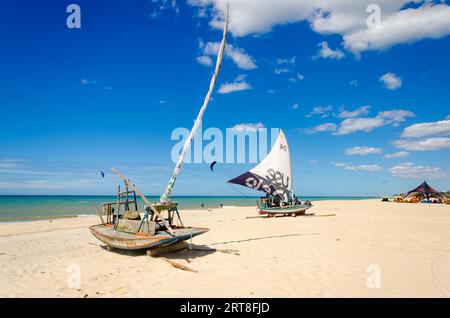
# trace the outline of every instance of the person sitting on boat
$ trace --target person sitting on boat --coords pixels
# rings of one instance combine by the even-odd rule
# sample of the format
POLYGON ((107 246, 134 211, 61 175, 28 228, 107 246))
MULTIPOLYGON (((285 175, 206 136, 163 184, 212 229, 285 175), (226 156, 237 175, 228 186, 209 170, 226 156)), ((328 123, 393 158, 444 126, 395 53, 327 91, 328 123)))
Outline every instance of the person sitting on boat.
POLYGON ((276 195, 273 200, 273 206, 276 207, 280 207, 281 201, 281 200, 280 196, 276 195))
POLYGON ((271 201, 270 195, 266 193, 266 194, 264 197, 260 197, 260 201, 262 205, 266 207, 270 207, 271 203, 270 201, 271 201))
POLYGON ((297 205, 301 204, 301 203, 295 195, 296 194, 293 194, 293 198, 291 199, 292 201, 292 205, 297 205))

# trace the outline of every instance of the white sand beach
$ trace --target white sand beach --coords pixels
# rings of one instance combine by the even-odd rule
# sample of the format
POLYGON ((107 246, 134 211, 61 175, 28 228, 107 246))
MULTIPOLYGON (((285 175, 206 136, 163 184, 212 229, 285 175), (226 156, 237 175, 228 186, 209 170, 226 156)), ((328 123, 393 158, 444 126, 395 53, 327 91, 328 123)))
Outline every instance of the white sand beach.
POLYGON ((165 256, 198 271, 188 272, 173 267, 163 259, 150 257, 143 252, 108 251, 88 230, 88 226, 99 223, 97 216, 45 221, 6 223, 0 224, 0 297, 310 297, 450 297, 450 205, 381 203, 378 199, 358 201, 318 201, 310 211, 319 216, 312 217, 246 218, 257 214, 255 208, 232 207, 207 211, 181 211, 186 224, 211 228, 209 232, 193 239, 193 244, 238 250, 239 255, 218 252, 182 251, 165 256), (79 289, 67 284, 73 269, 79 266, 81 277, 79 289), (336 214, 336 216, 320 217, 327 214, 336 214))

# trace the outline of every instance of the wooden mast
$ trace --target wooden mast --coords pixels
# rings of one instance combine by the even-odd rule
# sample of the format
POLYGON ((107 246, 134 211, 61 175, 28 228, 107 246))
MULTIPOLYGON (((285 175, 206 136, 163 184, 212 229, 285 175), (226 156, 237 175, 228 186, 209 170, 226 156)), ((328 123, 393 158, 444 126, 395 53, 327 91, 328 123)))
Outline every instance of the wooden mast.
POLYGON ((217 58, 216 63, 215 71, 211 79, 209 89, 203 103, 196 120, 192 128, 190 133, 185 142, 180 156, 164 193, 161 195, 160 200, 161 203, 167 203, 171 201, 171 196, 173 187, 182 165, 185 156, 195 135, 207 106, 210 100, 214 87, 221 65, 223 57, 226 44, 226 37, 228 28, 229 12, 229 7, 227 3, 226 19, 223 31, 223 37, 220 46, 217 58))

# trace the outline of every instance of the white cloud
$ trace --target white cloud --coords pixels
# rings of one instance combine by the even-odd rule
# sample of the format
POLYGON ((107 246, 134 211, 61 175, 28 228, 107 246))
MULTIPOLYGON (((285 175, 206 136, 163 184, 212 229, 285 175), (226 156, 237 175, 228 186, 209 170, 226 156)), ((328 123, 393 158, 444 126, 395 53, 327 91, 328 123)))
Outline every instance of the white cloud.
POLYGON ((206 66, 208 66, 208 67, 213 65, 213 61, 211 57, 206 55, 201 55, 203 56, 198 56, 196 59, 199 64, 206 66))
POLYGON ((176 13, 177 14, 179 14, 179 8, 176 2, 176 0, 152 0, 152 3, 155 4, 155 5, 151 14, 149 15, 153 18, 157 18, 161 16, 165 11, 172 11, 176 13))
POLYGON ((414 113, 411 112, 411 111, 394 109, 392 110, 380 112, 378 116, 383 117, 381 118, 385 119, 388 124, 404 122, 408 117, 415 117, 414 113))
POLYGON ((232 127, 232 131, 237 132, 253 132, 257 131, 262 128, 264 128, 264 125, 260 122, 258 123, 245 123, 237 124, 232 127))
POLYGON ((90 187, 100 185, 100 180, 96 179, 80 178, 81 179, 61 180, 51 180, 43 179, 37 180, 15 181, 0 181, 0 189, 5 190, 9 190, 13 189, 22 191, 23 190, 49 190, 54 191, 65 190, 86 189, 90 187))
POLYGON ((384 85, 384 86, 390 90, 394 90, 400 88, 402 84, 402 79, 395 74, 390 72, 388 72, 381 76, 379 79, 384 85))
POLYGON ((342 121, 340 125, 339 130, 334 133, 336 135, 344 135, 355 132, 360 131, 369 132, 376 128, 386 125, 384 119, 378 116, 373 118, 348 118, 342 121))
MULTIPOLYGON (((306 0, 289 1, 269 0, 262 1, 258 0, 237 1, 231 0, 229 8, 231 18, 229 24, 229 29, 232 34, 239 37, 251 34, 260 34, 270 32, 273 26, 283 24, 297 22, 305 20, 315 7, 306 0)), ((210 25, 217 29, 223 28, 223 21, 227 1, 223 0, 189 0, 190 4, 199 8, 208 10, 207 18, 210 18, 210 25)))
POLYGON ((408 156, 409 154, 409 152, 405 151, 400 151, 398 152, 387 154, 383 157, 387 158, 403 158, 408 156))
MULTIPOLYGON (((306 133, 313 133, 325 131, 331 131, 335 135, 345 135, 359 131, 370 132, 376 128, 388 125, 397 126, 402 122, 404 122, 407 118, 416 116, 412 112, 400 109, 396 109, 380 112, 374 117, 354 117, 367 114, 369 112, 370 106, 363 106, 353 111, 346 111, 342 108, 339 113, 334 115, 336 118, 346 118, 338 124, 340 125, 328 123, 311 128, 306 129, 306 133)), ((329 116, 333 108, 330 104, 329 106, 317 106, 305 117, 311 117, 315 115, 325 118, 329 116)))
POLYGON ((279 75, 285 73, 290 73, 290 70, 286 68, 276 68, 274 71, 275 74, 279 75))
POLYGON ((251 85, 245 81, 246 77, 246 74, 240 74, 242 75, 238 75, 232 83, 228 83, 228 82, 221 84, 218 90, 218 93, 223 94, 228 94, 233 92, 247 90, 251 89, 251 85))
POLYGON ((410 139, 394 141, 394 145, 401 149, 404 149, 410 151, 433 151, 446 149, 450 149, 450 138, 446 137, 436 137, 434 138, 430 138, 422 140, 410 140, 410 139))
POLYGON ((268 89, 266 92, 268 93, 266 94, 274 94, 275 92, 276 91, 272 89, 268 89))
POLYGON ((405 128, 402 133, 402 137, 408 138, 415 137, 413 138, 419 137, 423 137, 437 135, 450 135, 450 120, 442 120, 442 121, 423 123, 415 124, 405 128))
POLYGON ((228 94, 233 92, 246 90, 251 89, 251 87, 248 83, 244 82, 235 82, 231 83, 227 83, 221 84, 221 85, 218 90, 218 93, 223 94, 228 94))
POLYGON ((295 103, 291 108, 294 110, 299 108, 299 104, 297 103, 295 103))
POLYGON ((287 64, 295 65, 296 59, 296 57, 294 56, 291 58, 283 58, 285 59, 280 58, 276 59, 276 62, 278 65, 287 64))
POLYGON ((376 128, 381 127, 387 125, 391 125, 396 126, 400 123, 404 121, 409 117, 414 117, 414 115, 411 111, 393 109, 395 110, 379 112, 376 117, 356 118, 348 118, 344 120, 340 123, 339 129, 333 134, 338 135, 344 135, 355 132, 360 131, 369 132, 376 128))
POLYGON ((422 165, 415 166, 412 162, 407 162, 393 167, 388 170, 392 176, 399 178, 410 179, 419 179, 423 180, 428 179, 432 180, 435 179, 443 179, 448 178, 448 174, 439 167, 421 166, 422 165))
POLYGON ((372 154, 378 154, 382 153, 382 149, 381 148, 371 147, 364 147, 356 146, 358 147, 354 147, 346 149, 345 152, 346 155, 360 155, 364 156, 372 154))
POLYGON ((231 45, 228 45, 225 51, 226 56, 227 56, 233 60, 233 61, 239 68, 247 70, 256 69, 257 67, 255 63, 253 58, 250 55, 246 54, 244 50, 240 48, 236 48, 231 45))
MULTIPOLYGON (((338 126, 334 123, 332 127, 329 122, 324 126, 320 125, 312 128, 306 129, 307 133, 312 133, 324 131, 332 131, 334 135, 344 135, 359 131, 369 132, 376 128, 388 125, 397 126, 402 122, 406 120, 406 118, 416 116, 411 112, 406 110, 396 109, 380 112, 374 117, 355 117, 368 114, 369 112, 370 106, 362 106, 353 111, 347 111, 341 108, 340 113, 333 115, 338 118, 345 118, 338 126), (316 128, 325 129, 317 132, 316 128)), ((312 111, 305 116, 307 117, 311 117, 315 115, 325 118, 329 116, 333 108, 331 105, 326 106, 315 106, 312 111)))
POLYGON ((339 112, 335 117, 340 118, 349 118, 363 116, 367 115, 370 111, 371 106, 367 105, 369 106, 362 106, 353 111, 347 111, 343 109, 340 110, 340 114, 339 112))
POLYGON ((323 118, 325 118, 329 116, 331 114, 328 114, 332 111, 333 107, 330 105, 326 106, 318 106, 314 107, 312 111, 308 114, 307 113, 306 117, 311 117, 315 115, 319 115, 323 118))
POLYGON ((9 159, 0 159, 0 172, 2 172, 2 170, 15 169, 19 168, 23 166, 23 160, 9 159))
POLYGON ((298 82, 299 81, 303 81, 304 79, 304 75, 303 75, 299 73, 295 73, 297 74, 293 77, 290 77, 289 80, 294 83, 298 82))
POLYGON ((247 78, 247 74, 241 74, 239 75, 235 78, 236 83, 237 82, 243 81, 247 78))
MULTIPOLYGON (((257 67, 254 60, 251 56, 246 53, 244 49, 236 47, 230 44, 227 44, 225 50, 225 57, 229 58, 240 68, 245 70, 249 70, 256 69, 257 67)), ((201 40, 199 45, 202 50, 203 54, 208 56, 217 55, 219 51, 220 46, 220 42, 211 42, 203 43, 201 40)))
POLYGON ((339 60, 345 57, 345 55, 341 50, 337 49, 334 50, 329 47, 327 41, 322 41, 324 42, 319 43, 319 49, 317 53, 313 58, 313 59, 320 58, 325 58, 335 59, 339 60))
POLYGON ((351 81, 350 82, 350 86, 357 87, 359 86, 359 84, 358 80, 353 80, 351 81))
POLYGON ((347 163, 337 163, 333 164, 337 167, 339 167, 345 169, 345 170, 358 171, 377 172, 383 170, 381 169, 383 168, 376 164, 364 165, 354 165, 347 163))
POLYGON ((259 34, 270 32, 274 26, 307 21, 315 32, 322 34, 338 34, 342 36, 344 47, 358 55, 363 51, 374 50, 382 50, 401 43, 411 43, 427 38, 439 38, 450 34, 450 7, 444 3, 433 4, 429 1, 417 0, 379 0, 375 2, 381 9, 381 19, 380 24, 369 27, 368 22, 372 14, 366 11, 369 4, 374 4, 373 0, 320 0, 316 1, 304 0, 264 0, 189 0, 189 4, 196 7, 202 12, 204 17, 210 19, 210 25, 218 29, 222 29, 226 2, 230 1, 230 23, 229 28, 233 35, 238 37, 253 34, 259 34), (420 6, 414 8, 405 8, 405 4, 415 3, 420 6))
POLYGON ((316 127, 307 128, 303 131, 308 134, 312 134, 329 131, 334 131, 337 129, 337 125, 333 123, 325 123, 315 126, 316 127))
MULTIPOLYGON (((428 1, 420 1, 426 3, 417 9, 411 8, 386 14, 386 11, 382 9, 382 22, 378 27, 370 28, 364 28, 344 35, 345 48, 357 54, 363 51, 385 49, 397 44, 401 44, 412 43, 422 39, 431 38, 439 38, 450 34, 450 7, 445 4, 433 5, 428 1)), ((400 4, 412 1, 395 1, 400 4)))
POLYGON ((83 85, 91 85, 89 84, 94 85, 96 84, 100 81, 96 80, 90 80, 83 78, 84 79, 80 79, 80 83, 83 85))

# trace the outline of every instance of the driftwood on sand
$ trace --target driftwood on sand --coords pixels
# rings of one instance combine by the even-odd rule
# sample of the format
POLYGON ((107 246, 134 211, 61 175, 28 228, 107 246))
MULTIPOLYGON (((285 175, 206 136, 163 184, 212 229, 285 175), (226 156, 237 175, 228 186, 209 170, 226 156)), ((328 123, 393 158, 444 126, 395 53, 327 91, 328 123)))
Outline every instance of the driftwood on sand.
POLYGON ((147 255, 153 257, 158 256, 164 254, 172 253, 180 251, 186 249, 188 245, 186 242, 181 242, 174 244, 156 248, 151 249, 147 250, 147 255))
POLYGON ((165 257, 161 257, 161 258, 170 264, 174 267, 178 269, 179 269, 192 272, 197 272, 197 270, 195 270, 177 262, 166 258, 165 257))

